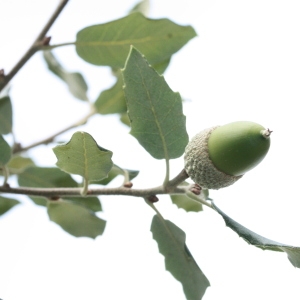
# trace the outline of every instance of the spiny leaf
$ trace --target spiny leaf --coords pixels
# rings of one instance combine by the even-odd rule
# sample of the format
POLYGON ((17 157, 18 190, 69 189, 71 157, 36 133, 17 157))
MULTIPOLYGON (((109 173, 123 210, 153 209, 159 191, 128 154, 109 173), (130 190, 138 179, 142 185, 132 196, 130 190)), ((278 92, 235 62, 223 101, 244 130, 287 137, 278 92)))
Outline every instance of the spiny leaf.
POLYGON ((9 161, 11 157, 12 152, 10 147, 9 145, 2 136, 1 134, 0 136, 0 167, 7 164, 9 161))
POLYGON ((9 96, 4 96, 6 97, 0 98, 0 134, 7 134, 11 133, 12 129, 12 108, 11 101, 9 96))
POLYGON ((17 200, 0 196, 0 215, 2 215, 8 211, 13 207, 16 205, 20 204, 21 203, 17 200))
POLYGON ((89 210, 83 206, 63 200, 57 201, 49 201, 48 206, 48 213, 50 220, 56 223, 61 226, 64 230, 74 236, 79 237, 86 237, 95 238, 103 233, 105 228, 106 223, 103 219, 99 218, 95 215, 93 211, 89 210))
POLYGON ((201 300, 207 288, 210 284, 208 280, 196 263, 185 243, 186 238, 185 234, 181 229, 171 222, 163 219, 155 215, 152 221, 151 230, 153 234, 153 238, 157 241, 160 253, 164 255, 165 259, 166 270, 170 271, 175 278, 180 281, 187 299, 192 300, 201 300))
MULTIPOLYGON (((68 174, 64 172, 57 168, 34 167, 30 167, 18 176, 18 182, 20 186, 33 187, 47 188, 66 187, 78 187, 78 183, 68 174)), ((100 200, 96 197, 64 197, 64 199, 80 204, 91 210, 95 212, 102 210, 100 200)), ((47 206, 48 200, 42 197, 29 197, 38 205, 47 206)))
POLYGON ((53 150, 58 159, 57 166, 64 171, 68 173, 81 175, 85 180, 90 181, 97 181, 102 179, 106 177, 113 165, 111 158, 112 156, 112 152, 98 146, 96 142, 90 134, 83 132, 75 132, 68 143, 63 145, 59 145, 53 148, 53 150))
POLYGON ((264 250, 269 250, 282 252, 286 252, 290 261, 294 267, 300 268, 300 247, 291 246, 274 241, 257 234, 238 223, 229 217, 223 212, 212 202, 213 207, 223 218, 227 226, 237 233, 241 237, 248 243, 264 250))
POLYGON ((51 51, 44 51, 43 54, 45 60, 50 71, 51 71, 61 79, 68 85, 69 90, 72 95, 78 99, 86 101, 88 101, 87 92, 88 88, 85 80, 81 74, 77 72, 69 72, 64 69, 58 61, 51 51))
POLYGON ((123 73, 125 86, 124 90, 131 124, 131 133, 148 152, 156 159, 168 159, 180 157, 184 152, 185 147, 188 142, 188 137, 185 125, 185 117, 182 111, 182 101, 179 93, 174 93, 169 87, 164 78, 157 73, 148 63, 142 54, 132 46, 123 73))
POLYGON ((147 56, 150 63, 153 64, 159 63, 168 59, 191 39, 197 35, 191 26, 180 26, 167 19, 152 20, 144 17, 142 14, 137 12, 120 19, 104 24, 96 25, 85 28, 78 32, 75 45, 77 53, 81 58, 90 63, 97 65, 107 65, 116 68, 123 68, 126 58, 131 44, 138 48, 147 56))

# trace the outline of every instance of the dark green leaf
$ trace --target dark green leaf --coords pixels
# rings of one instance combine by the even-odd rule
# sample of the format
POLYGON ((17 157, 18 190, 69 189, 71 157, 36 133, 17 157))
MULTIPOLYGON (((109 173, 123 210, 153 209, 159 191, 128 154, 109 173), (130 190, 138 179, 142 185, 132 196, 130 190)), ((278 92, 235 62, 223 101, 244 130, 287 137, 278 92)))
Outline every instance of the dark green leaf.
POLYGON ((131 124, 131 133, 139 142, 154 158, 161 159, 163 158, 168 159, 180 157, 184 152, 185 147, 188 142, 188 136, 185 125, 185 117, 182 111, 182 101, 179 93, 174 93, 169 87, 164 78, 151 68, 142 54, 132 47, 123 72, 125 86, 124 90, 131 124))
MULTIPOLYGON (((64 187, 72 187, 77 188, 78 184, 70 175, 64 172, 57 168, 30 167, 18 176, 18 182, 20 186, 33 187, 47 188, 64 187)), ((63 199, 71 200, 72 202, 80 204, 96 212, 101 210, 101 203, 97 197, 66 197, 63 199)), ((47 200, 42 197, 29 197, 38 205, 47 206, 47 200)))
POLYGON ((90 63, 97 65, 107 65, 116 68, 123 68, 130 46, 133 45, 138 48, 141 52, 145 54, 151 64, 159 63, 168 59, 191 39, 197 35, 191 26, 180 26, 167 19, 153 20, 145 18, 141 13, 133 13, 125 17, 105 24, 96 25, 85 28, 77 33, 76 48, 77 53, 81 58, 90 63))
POLYGON ((0 196, 0 215, 2 215, 8 211, 9 210, 16 205, 20 204, 21 203, 17 200, 0 196))
POLYGON ((79 237, 86 237, 95 238, 103 233, 105 228, 106 222, 102 219, 97 217, 93 211, 89 210, 83 206, 63 200, 57 201, 48 201, 48 213, 50 220, 56 223, 61 226, 64 230, 74 236, 79 237))
POLYGON ((173 276, 179 281, 180 281, 187 299, 192 300, 201 300, 207 288, 210 284, 208 280, 201 270, 192 256, 185 243, 186 237, 185 233, 173 223, 167 220, 162 219, 155 215, 152 221, 151 230, 153 234, 153 238, 157 241, 160 253, 164 255, 166 270, 170 271, 173 276))
POLYGON ((96 142, 90 134, 83 132, 75 132, 68 143, 63 145, 59 145, 53 148, 53 150, 58 159, 57 166, 64 171, 68 173, 81 175, 85 180, 90 181, 97 181, 102 179, 106 177, 113 165, 111 158, 112 156, 112 152, 98 146, 96 142))
POLYGON ((12 132, 12 107, 10 97, 6 96, 2 98, 0 98, 0 134, 7 134, 12 132))
POLYGON ((73 96, 81 100, 88 101, 87 92, 88 88, 85 80, 81 74, 77 72, 69 72, 64 69, 58 61, 51 51, 45 51, 43 52, 44 58, 45 60, 50 71, 51 71, 61 79, 67 84, 70 92, 73 96))
POLYGON ((0 136, 0 167, 7 164, 9 161, 11 157, 12 152, 10 147, 9 145, 2 136, 1 134, 0 136))
POLYGON ((235 221, 229 217, 223 212, 212 202, 214 208, 223 218, 227 226, 237 233, 241 237, 248 243, 264 250, 269 250, 282 252, 286 252, 290 261, 294 267, 300 268, 300 247, 296 247, 284 244, 271 240, 259 235, 243 226, 235 221))

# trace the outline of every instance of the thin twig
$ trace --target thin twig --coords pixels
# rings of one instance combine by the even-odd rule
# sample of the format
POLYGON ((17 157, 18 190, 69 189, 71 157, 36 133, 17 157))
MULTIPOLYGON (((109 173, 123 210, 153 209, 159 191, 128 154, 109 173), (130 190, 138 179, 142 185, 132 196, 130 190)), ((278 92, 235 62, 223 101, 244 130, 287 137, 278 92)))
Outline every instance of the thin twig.
POLYGON ((78 121, 74 123, 52 135, 44 139, 34 143, 25 147, 23 147, 19 144, 16 144, 14 147, 13 152, 14 154, 26 151, 33 148, 41 145, 45 145, 50 143, 58 136, 72 129, 85 124, 91 116, 95 114, 96 112, 94 108, 92 107, 89 113, 84 117, 78 121))
MULTIPOLYGON (((32 196, 37 196, 49 198, 66 197, 82 197, 82 188, 38 188, 22 187, 14 188, 6 185, 4 186, 0 186, 0 193, 17 194, 32 196)), ((159 186, 154 188, 142 189, 130 189, 125 187, 109 188, 94 188, 88 189, 86 196, 87 197, 103 195, 122 195, 138 197, 142 197, 146 198, 152 195, 161 194, 170 194, 166 192, 163 186, 159 186)), ((181 194, 186 193, 185 189, 179 188, 175 188, 171 193, 181 194)))
POLYGON ((46 35, 49 30, 68 2, 70 0, 61 0, 58 6, 46 24, 37 37, 33 43, 27 51, 8 74, 0 77, 0 91, 5 87, 18 72, 33 55, 39 50, 41 46, 44 46, 48 44, 50 40, 49 38, 46 38, 46 35))

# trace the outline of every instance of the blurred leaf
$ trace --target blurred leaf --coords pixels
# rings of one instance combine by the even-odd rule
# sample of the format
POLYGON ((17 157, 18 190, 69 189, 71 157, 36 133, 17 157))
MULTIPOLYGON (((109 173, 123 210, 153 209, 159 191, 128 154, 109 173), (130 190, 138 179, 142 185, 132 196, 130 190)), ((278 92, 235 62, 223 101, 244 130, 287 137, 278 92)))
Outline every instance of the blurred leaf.
POLYGON ((191 26, 180 26, 167 19, 154 20, 145 18, 141 13, 133 13, 125 17, 105 24, 96 25, 85 28, 77 33, 77 39, 75 43, 77 53, 81 58, 90 63, 97 65, 107 65, 116 68, 122 68, 128 54, 130 45, 133 45, 138 48, 145 54, 151 64, 159 63, 168 59, 191 39, 197 35, 191 26))
POLYGON ((262 236, 257 234, 238 223, 229 217, 223 212, 212 202, 213 207, 223 218, 227 226, 237 233, 241 237, 248 243, 264 250, 269 250, 282 252, 286 252, 290 261, 294 267, 300 268, 300 247, 297 247, 284 244, 268 239, 262 236))
POLYGON ((126 113, 127 109, 123 88, 122 89, 123 84, 123 80, 121 76, 119 76, 116 83, 109 89, 102 92, 99 96, 95 102, 95 106, 98 112, 98 113, 103 114, 126 113))
POLYGON ((18 155, 17 156, 13 156, 7 165, 7 166, 9 169, 10 174, 18 174, 25 170, 25 169, 29 167, 34 166, 34 163, 32 159, 27 157, 23 157, 18 155))
POLYGON ((1 134, 0 136, 0 167, 7 164, 9 161, 11 157, 12 152, 10 147, 9 145, 2 136, 1 134))
POLYGON ((148 15, 150 5, 149 0, 143 0, 139 2, 135 5, 134 5, 130 11, 130 13, 139 12, 146 16, 148 15))
POLYGON ((8 211, 9 210, 16 205, 20 204, 21 203, 17 200, 0 196, 0 215, 2 215, 8 211))
POLYGON ((153 238, 157 241, 160 253, 165 256, 165 264, 166 268, 177 280, 181 282, 185 294, 187 299, 202 299, 206 289, 210 284, 208 280, 196 263, 185 243, 186 239, 186 235, 181 229, 171 222, 163 219, 155 215, 152 221, 151 230, 153 234, 153 238))
POLYGON ((50 220, 56 223, 60 226, 67 232, 72 235, 76 237, 86 237, 95 238, 103 233, 105 228, 106 222, 102 219, 97 217, 93 211, 89 210, 83 206, 67 201, 61 200, 56 201, 48 201, 48 213, 50 220))
POLYGON ((63 145, 59 145, 53 148, 53 150, 58 160, 57 162, 57 166, 64 171, 68 173, 81 175, 85 180, 90 181, 97 181, 107 177, 108 173, 111 169, 113 165, 111 158, 112 156, 112 152, 98 146, 96 142, 90 134, 83 132, 75 132, 68 143, 63 145))
POLYGON ((69 90, 72 95, 78 99, 86 101, 88 101, 87 92, 88 88, 84 78, 83 77, 80 73, 76 72, 69 72, 64 69, 58 61, 51 51, 43 51, 43 55, 49 69, 51 71, 61 79, 68 85, 69 90))
POLYGON ((130 126, 130 121, 129 117, 127 113, 124 113, 120 115, 120 121, 125 125, 130 126))
MULTIPOLYGON (((66 187, 72 187, 77 188, 78 184, 70 175, 64 172, 57 168, 30 167, 18 176, 18 182, 20 186, 33 187, 45 188, 66 187)), ((64 197, 64 199, 71 200, 72 202, 80 204, 96 212, 102 210, 100 200, 96 197, 64 197)), ((47 199, 42 197, 29 197, 38 205, 47 206, 47 199)))
POLYGON ((168 159, 180 157, 184 152, 188 139, 185 124, 185 117, 182 111, 182 101, 179 93, 174 93, 169 87, 164 78, 151 68, 142 54, 132 47, 123 72, 125 86, 124 90, 128 109, 128 113, 131 123, 131 133, 148 152, 156 159, 168 159))
POLYGON ((96 182, 96 184, 106 185, 110 182, 116 177, 119 175, 125 175, 125 172, 128 172, 129 180, 131 180, 136 177, 139 173, 139 171, 124 169, 121 168, 116 165, 114 165, 108 174, 108 177, 103 179, 99 182, 96 182))
POLYGON ((1 98, 0 99, 0 134, 7 134, 12 132, 12 107, 10 97, 6 96, 1 98))

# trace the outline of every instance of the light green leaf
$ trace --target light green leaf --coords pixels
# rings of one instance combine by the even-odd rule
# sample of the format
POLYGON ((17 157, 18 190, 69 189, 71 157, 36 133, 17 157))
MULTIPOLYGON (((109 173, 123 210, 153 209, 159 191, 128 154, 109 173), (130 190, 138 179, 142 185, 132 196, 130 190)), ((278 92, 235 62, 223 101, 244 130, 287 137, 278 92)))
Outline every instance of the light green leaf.
POLYGON ((32 159, 27 157, 23 157, 18 155, 15 156, 14 155, 8 163, 7 166, 9 169, 9 173, 12 174, 19 174, 29 167, 34 166, 34 163, 32 159))
POLYGON ((0 215, 2 215, 8 211, 13 207, 16 205, 20 204, 21 203, 17 200, 0 196, 0 215))
POLYGON ((10 147, 9 145, 2 136, 1 134, 0 136, 0 167, 7 164, 9 161, 11 157, 12 152, 10 147))
POLYGON ((96 25, 85 28, 78 32, 75 45, 77 53, 81 58, 90 63, 97 65, 107 65, 116 68, 122 68, 126 59, 130 45, 137 47, 142 52, 146 55, 151 64, 159 63, 168 59, 191 39, 197 35, 191 26, 180 26, 167 19, 154 20, 146 18, 140 13, 133 13, 125 17, 105 24, 96 25))
POLYGON ((51 71, 61 79, 68 85, 69 90, 72 95, 78 99, 86 101, 88 101, 87 92, 88 88, 85 80, 81 74, 77 72, 69 72, 64 69, 58 61, 51 51, 44 51, 43 54, 45 60, 50 71, 51 71))
POLYGON ((170 271, 173 276, 179 281, 180 281, 187 299, 194 300, 201 300, 207 288, 210 284, 208 280, 196 263, 185 243, 186 239, 186 235, 181 229, 171 222, 163 219, 155 215, 152 221, 151 230, 153 234, 153 238, 157 241, 160 253, 164 255, 166 270, 170 271))
POLYGON ((140 12, 144 15, 146 16, 148 14, 150 5, 149 0, 143 0, 134 5, 130 11, 130 13, 139 12, 140 12))
POLYGON ((95 238, 103 233, 105 228, 106 222, 102 219, 97 217, 93 211, 89 210, 83 206, 77 204, 62 200, 56 201, 48 201, 48 213, 50 220, 56 223, 60 226, 67 232, 72 235, 76 237, 86 237, 95 238))
POLYGON ((179 93, 174 93, 169 87, 164 78, 151 68, 142 54, 132 47, 127 60, 123 75, 125 86, 124 90, 131 124, 131 133, 148 152, 156 159, 168 159, 180 157, 184 152, 185 147, 188 142, 188 136, 185 125, 185 117, 182 111, 182 101, 179 93))
POLYGON ((269 250, 282 252, 286 252, 288 256, 289 261, 291 262, 294 267, 300 268, 300 247, 297 247, 284 244, 271 240, 259 235, 243 226, 235 221, 229 217, 223 212, 212 202, 213 207, 223 218, 227 226, 237 233, 241 237, 248 243, 264 250, 269 250))
MULTIPOLYGON (((78 188, 78 183, 68 174, 64 172, 57 168, 34 167, 30 167, 18 176, 18 182, 20 186, 33 187, 46 188, 67 187, 71 187, 78 188)), ((96 212, 102 210, 100 200, 96 197, 64 197, 64 199, 80 204, 96 212)), ((48 201, 46 198, 33 196, 29 198, 31 198, 37 205, 46 206, 48 201)))
POLYGON ((68 143, 63 145, 59 145, 53 148, 53 150, 58 160, 57 162, 57 166, 64 171, 68 173, 81 175, 86 181, 97 181, 107 177, 108 173, 111 169, 113 165, 111 158, 112 156, 112 152, 98 146, 96 142, 91 135, 85 132, 75 132, 68 143))
POLYGON ((99 96, 95 102, 95 106, 98 112, 98 113, 103 114, 126 113, 127 111, 127 107, 122 86, 123 86, 123 81, 122 76, 119 76, 115 84, 109 89, 102 92, 99 96))
POLYGON ((125 125, 130 126, 130 121, 129 117, 127 113, 124 113, 120 115, 120 121, 125 125))
POLYGON ((1 98, 0 99, 0 134, 7 134, 11 133, 12 129, 12 107, 10 97, 6 96, 1 98))

